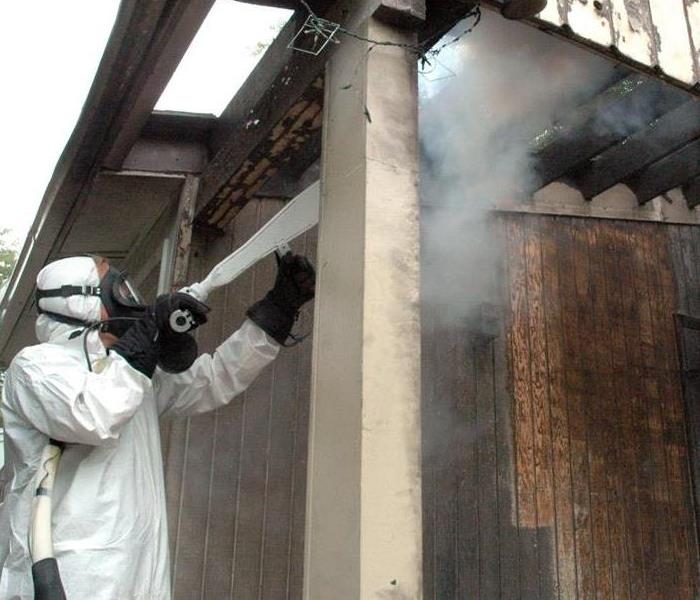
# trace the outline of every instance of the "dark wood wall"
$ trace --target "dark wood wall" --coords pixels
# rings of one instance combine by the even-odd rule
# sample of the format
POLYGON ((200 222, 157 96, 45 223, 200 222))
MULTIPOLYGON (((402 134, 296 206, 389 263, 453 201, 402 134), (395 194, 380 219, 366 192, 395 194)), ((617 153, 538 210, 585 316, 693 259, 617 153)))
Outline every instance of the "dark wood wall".
POLYGON ((700 263, 698 228, 646 223, 540 216, 509 215, 498 218, 493 232, 503 240, 505 273, 502 297, 503 329, 494 339, 485 339, 470 327, 443 329, 426 306, 424 346, 425 463, 424 488, 426 598, 695 598, 698 591, 698 552, 689 466, 685 418, 673 312, 699 293, 696 263, 700 263), (689 300, 679 301, 678 282, 689 300))
MULTIPOLYGON (((201 417, 164 422, 163 432, 174 598, 183 600, 204 599, 278 600, 301 597, 303 554, 311 344, 309 340, 296 348, 284 349, 277 360, 259 377, 249 390, 226 407, 201 417)), ((243 322, 247 308, 271 288, 276 270, 274 258, 270 257, 212 296, 210 322, 199 331, 200 350, 211 351, 243 322)), ((239 215, 229 235, 218 238, 200 237, 194 241, 190 280, 199 281, 207 271, 260 228, 282 205, 281 201, 267 200, 250 202, 239 215)), ((312 233, 292 244, 295 251, 314 256, 316 239, 312 233)), ((303 311, 298 326, 301 332, 310 331, 312 308, 303 311)))
MULTIPOLYGON (((494 232, 504 248, 497 305, 459 325, 444 320, 445 307, 425 305, 423 361, 424 401, 424 570, 426 599, 557 598, 694 598, 700 592, 696 530, 674 316, 677 308, 700 311, 700 235, 694 227, 544 216, 505 215, 495 219, 494 232)), ((213 414, 165 424, 163 435, 175 598, 301 599, 303 548, 311 345, 310 341, 283 353, 245 395, 213 414)), ((268 259, 212 298, 211 322, 199 332, 201 349, 210 350, 243 320, 246 308, 272 285, 274 261, 268 259)), ((190 278, 196 281, 275 213, 282 204, 268 200, 247 205, 229 236, 196 240, 190 278)), ((316 239, 312 233, 295 248, 313 255, 316 239)), ((302 317, 301 330, 311 328, 310 310, 302 317)))

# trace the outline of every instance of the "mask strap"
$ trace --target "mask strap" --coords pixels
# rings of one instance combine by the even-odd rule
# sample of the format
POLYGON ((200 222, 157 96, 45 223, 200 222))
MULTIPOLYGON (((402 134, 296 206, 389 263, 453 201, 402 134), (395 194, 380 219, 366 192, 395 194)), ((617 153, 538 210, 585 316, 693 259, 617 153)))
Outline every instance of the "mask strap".
POLYGON ((37 289, 36 294, 37 301, 43 298, 65 298, 77 295, 86 296, 93 296, 100 297, 101 293, 101 288, 98 286, 89 286, 65 285, 61 287, 53 289, 45 290, 37 289))

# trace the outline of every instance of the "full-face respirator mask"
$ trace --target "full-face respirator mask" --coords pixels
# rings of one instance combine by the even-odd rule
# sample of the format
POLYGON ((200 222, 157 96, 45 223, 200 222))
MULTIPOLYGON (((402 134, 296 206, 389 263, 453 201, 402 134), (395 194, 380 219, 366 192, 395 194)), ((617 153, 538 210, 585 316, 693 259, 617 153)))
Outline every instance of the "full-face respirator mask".
MULTIPOLYGON (((125 335, 132 325, 154 311, 154 307, 147 305, 135 285, 130 280, 127 273, 111 266, 97 285, 65 285, 49 289, 37 289, 36 295, 38 312, 58 322, 79 327, 70 337, 75 337, 92 329, 120 338, 125 335), (107 313, 107 319, 90 321, 58 312, 60 308, 52 310, 43 309, 39 301, 48 298, 60 298, 67 299, 75 296, 94 297, 99 298, 107 313)), ((164 371, 171 373, 179 373, 188 369, 198 357, 198 349, 196 341, 189 333, 178 333, 164 326, 159 332, 157 340, 158 364, 164 371)), ((201 311, 208 311, 208 307, 193 300, 201 311)), ((167 295, 159 297, 159 301, 172 296, 167 295)))
POLYGON ((65 324, 90 327, 98 327, 100 331, 120 337, 126 333, 133 323, 144 316, 147 308, 136 288, 129 280, 127 273, 110 266, 107 272, 100 281, 99 286, 79 285, 64 285, 59 288, 42 290, 38 288, 36 293, 38 313, 46 315, 54 320, 65 324), (109 317, 105 320, 98 322, 89 322, 73 317, 42 309, 39 302, 43 298, 66 298, 78 295, 99 297, 109 317))

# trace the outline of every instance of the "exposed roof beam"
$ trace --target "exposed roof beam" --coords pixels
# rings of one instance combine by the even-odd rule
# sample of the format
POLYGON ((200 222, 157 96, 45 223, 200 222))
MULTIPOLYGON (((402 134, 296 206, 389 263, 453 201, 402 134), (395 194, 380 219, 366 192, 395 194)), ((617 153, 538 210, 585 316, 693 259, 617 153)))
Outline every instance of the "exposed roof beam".
POLYGON ((696 140, 655 163, 638 175, 625 182, 632 190, 636 194, 639 204, 643 204, 668 191, 689 182, 700 173, 700 138, 696 140))
MULTIPOLYGON (((215 155, 203 173, 198 200, 198 224, 223 228, 233 215, 256 190, 248 190, 242 196, 236 186, 235 179, 243 166, 260 146, 269 143, 278 125, 304 97, 320 78, 335 45, 331 44, 320 56, 315 57, 288 49, 289 43, 300 29, 307 15, 305 11, 299 11, 284 28, 223 114, 211 140, 215 155)), ((422 34, 442 32, 464 15, 473 5, 473 0, 451 2, 441 1, 428 2, 427 11, 429 20, 422 34)), ((348 0, 338 0, 322 16, 335 21, 344 21, 347 7, 353 4, 348 0)), ((376 0, 375 7, 385 3, 376 0)), ((257 163, 262 157, 256 157, 252 162, 257 163)), ((352 29, 353 24, 345 24, 352 29)))
POLYGON ((686 144, 690 140, 700 136, 700 101, 690 100, 679 107, 667 113, 642 130, 590 160, 580 172, 572 178, 574 182, 587 200, 592 198, 686 144))
POLYGON ((178 0, 166 4, 156 30, 138 69, 130 81, 130 87, 122 103, 117 117, 121 122, 118 134, 103 162, 104 167, 116 170, 121 168, 124 160, 139 136, 142 128, 149 119, 155 105, 165 89, 171 77, 206 17, 215 0, 190 0, 185 2, 178 0))
POLYGON ((598 96, 572 113, 566 120, 558 125, 542 140, 538 140, 535 156, 538 161, 536 168, 536 190, 560 178, 582 163, 624 139, 662 114, 676 107, 687 98, 686 94, 640 75, 631 75, 613 85, 598 96), (643 117, 624 122, 625 115, 639 115, 643 117), (622 120, 623 126, 618 125, 622 120))
POLYGON ((219 201, 215 197, 241 165, 259 144, 268 137, 271 129, 282 119, 289 109, 304 93, 322 71, 326 60, 325 56, 316 57, 296 52, 287 47, 300 28, 306 17, 304 13, 298 12, 285 26, 220 118, 221 125, 214 131, 212 141, 217 152, 202 174, 198 199, 199 221, 209 221, 219 201))

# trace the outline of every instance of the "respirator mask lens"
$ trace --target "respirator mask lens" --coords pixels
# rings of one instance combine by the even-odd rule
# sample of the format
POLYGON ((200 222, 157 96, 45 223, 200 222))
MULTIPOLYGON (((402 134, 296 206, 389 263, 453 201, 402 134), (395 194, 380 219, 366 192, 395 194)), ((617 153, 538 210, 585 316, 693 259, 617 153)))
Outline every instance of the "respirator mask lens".
POLYGON ((120 272, 114 279, 112 287, 112 296, 118 305, 128 308, 135 308, 144 309, 144 304, 143 299, 134 285, 129 280, 126 272, 120 272))
POLYGON ((146 305, 136 287, 128 278, 128 274, 111 267, 100 283, 101 291, 101 299, 110 320, 102 326, 102 331, 120 337, 133 325, 135 319, 142 318, 146 309, 146 305))

